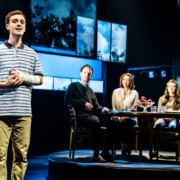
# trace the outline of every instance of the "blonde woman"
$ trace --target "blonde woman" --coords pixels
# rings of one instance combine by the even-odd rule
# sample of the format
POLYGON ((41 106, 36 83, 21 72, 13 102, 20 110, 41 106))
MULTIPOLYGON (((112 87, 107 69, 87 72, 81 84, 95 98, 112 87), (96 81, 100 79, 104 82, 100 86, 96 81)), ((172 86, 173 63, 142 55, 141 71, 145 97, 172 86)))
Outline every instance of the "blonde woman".
MULTIPOLYGON (((158 110, 160 113, 162 105, 163 106, 166 106, 166 111, 179 110, 180 110, 180 94, 177 81, 173 79, 171 79, 166 83, 166 87, 164 91, 164 95, 163 95, 159 98, 158 105, 158 110)), ((168 118, 161 118, 157 119, 154 125, 154 127, 163 127, 168 126, 170 128, 176 128, 176 119, 174 118, 170 118, 166 117, 168 118)))

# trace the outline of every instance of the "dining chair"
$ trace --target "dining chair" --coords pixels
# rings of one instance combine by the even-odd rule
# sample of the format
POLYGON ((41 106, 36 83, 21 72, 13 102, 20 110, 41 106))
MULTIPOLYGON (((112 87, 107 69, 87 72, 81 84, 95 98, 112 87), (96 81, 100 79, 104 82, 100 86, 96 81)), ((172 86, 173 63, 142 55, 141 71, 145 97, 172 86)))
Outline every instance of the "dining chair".
MULTIPOLYGON (((76 113, 74 106, 71 104, 72 105, 68 105, 68 108, 70 120, 70 132, 69 149, 69 159, 70 157, 73 161, 75 158, 75 154, 76 146, 78 138, 90 138, 91 136, 91 129, 86 127, 78 126, 77 120, 76 113)), ((106 131, 107 130, 105 126, 101 126, 101 131, 102 145, 102 149, 106 148, 105 147, 105 143, 106 131)))
MULTIPOLYGON (((139 149, 140 153, 138 154, 141 154, 142 150, 142 143, 141 145, 142 141, 142 137, 140 137, 142 134, 142 130, 140 130, 140 126, 139 128, 138 124, 134 125, 134 126, 129 128, 128 131, 130 136, 133 137, 134 145, 134 149, 136 154, 137 153, 139 149)), ((117 143, 120 141, 116 142, 115 142, 112 147, 112 153, 114 157, 116 154, 117 147, 117 143)), ((129 156, 131 153, 132 152, 129 152, 129 156)))
POLYGON ((158 160, 160 156, 159 154, 160 148, 162 148, 164 152, 166 150, 165 146, 163 149, 163 144, 166 145, 171 145, 171 147, 169 151, 175 151, 175 157, 176 161, 180 160, 179 158, 180 156, 180 120, 178 119, 176 119, 176 128, 163 127, 158 127, 154 128, 155 140, 156 141, 155 148, 156 151, 155 152, 156 160, 158 160))

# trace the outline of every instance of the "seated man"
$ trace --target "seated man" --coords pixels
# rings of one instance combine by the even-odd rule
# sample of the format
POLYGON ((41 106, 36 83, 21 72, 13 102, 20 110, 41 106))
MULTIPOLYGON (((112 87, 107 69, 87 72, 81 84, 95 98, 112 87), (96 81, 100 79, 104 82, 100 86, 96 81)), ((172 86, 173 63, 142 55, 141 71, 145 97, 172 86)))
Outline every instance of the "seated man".
POLYGON ((106 107, 102 107, 99 103, 94 92, 93 91, 88 85, 93 73, 93 68, 89 65, 83 65, 85 66, 81 67, 80 74, 81 78, 80 81, 74 82, 71 83, 68 88, 65 94, 64 101, 65 105, 72 104, 73 104, 74 107, 76 111, 77 118, 78 124, 92 129, 92 142, 94 151, 93 160, 95 162, 105 162, 106 160, 100 155, 99 151, 100 143, 101 145, 100 138, 100 128, 102 124, 100 117, 101 112, 107 112, 110 110, 106 107))

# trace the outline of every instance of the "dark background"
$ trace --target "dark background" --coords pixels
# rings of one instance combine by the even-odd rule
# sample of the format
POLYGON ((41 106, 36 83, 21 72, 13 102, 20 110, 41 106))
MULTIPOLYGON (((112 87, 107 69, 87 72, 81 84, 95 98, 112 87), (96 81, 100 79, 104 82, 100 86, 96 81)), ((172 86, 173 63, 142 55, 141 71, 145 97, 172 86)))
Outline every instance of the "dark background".
MULTIPOLYGON (((161 0, 97 0, 97 19, 110 21, 123 24, 127 24, 128 28, 127 37, 127 63, 125 64, 107 62, 103 62, 103 78, 105 81, 106 86, 104 94, 97 94, 100 104, 111 107, 111 95, 113 90, 119 86, 119 77, 123 72, 127 72, 128 68, 150 67, 167 66, 172 66, 167 77, 164 78, 158 77, 151 79, 145 76, 135 77, 135 84, 140 96, 143 95, 157 102, 159 96, 163 94, 166 83, 170 78, 175 78, 179 74, 179 45, 180 47, 179 28, 180 21, 179 14, 179 8, 178 0, 169 0, 165 1, 161 0)), ((63 102, 64 95, 64 91, 33 90, 32 103, 33 112, 32 135, 30 151, 29 154, 49 153, 66 149, 68 149, 69 143, 69 120, 66 107, 63 102)), ((22 9, 29 18, 29 0, 8 0, 8 3, 3 1, 2 6, 0 6, 0 15, 1 19, 0 28, 0 33, 4 33, 4 11, 8 12, 15 9, 22 9)), ((28 35, 30 24, 28 24, 25 37, 25 41, 30 42, 28 35)))

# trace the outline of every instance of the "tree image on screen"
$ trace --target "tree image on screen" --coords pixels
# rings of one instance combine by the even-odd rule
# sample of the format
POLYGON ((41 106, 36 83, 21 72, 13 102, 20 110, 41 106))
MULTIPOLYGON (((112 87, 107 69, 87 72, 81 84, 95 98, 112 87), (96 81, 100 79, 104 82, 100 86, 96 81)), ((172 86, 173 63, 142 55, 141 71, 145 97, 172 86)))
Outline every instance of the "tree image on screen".
POLYGON ((31 32, 32 44, 37 45, 54 48, 66 49, 71 50, 75 50, 76 46, 76 22, 74 18, 74 12, 72 9, 68 17, 62 17, 61 22, 59 18, 60 17, 58 17, 52 13, 49 14, 45 16, 43 14, 43 7, 38 6, 40 5, 35 5, 31 12, 31 23, 32 27, 31 32))

